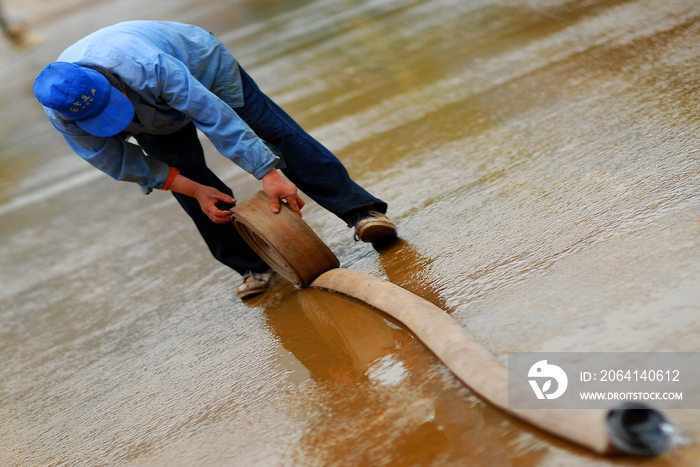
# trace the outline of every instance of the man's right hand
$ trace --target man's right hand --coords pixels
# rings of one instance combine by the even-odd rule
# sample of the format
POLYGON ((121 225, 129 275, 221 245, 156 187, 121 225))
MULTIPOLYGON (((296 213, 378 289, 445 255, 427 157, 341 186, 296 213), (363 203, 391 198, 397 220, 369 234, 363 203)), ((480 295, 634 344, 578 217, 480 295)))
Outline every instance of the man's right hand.
POLYGON ((288 206, 297 213, 300 217, 302 216, 301 209, 306 203, 298 194, 296 185, 282 176, 275 168, 262 177, 263 187, 264 191, 270 199, 270 205, 272 212, 277 213, 280 211, 282 200, 286 200, 288 206))
POLYGON ((224 224, 230 221, 231 212, 227 211, 222 211, 215 205, 219 201, 223 201, 231 204, 235 204, 236 200, 232 197, 212 187, 202 185, 198 188, 194 190, 193 197, 198 201, 203 212, 214 222, 218 224, 224 224))
POLYGON ((177 174, 169 186, 169 190, 195 198, 199 203, 202 210, 213 222, 220 224, 230 222, 230 212, 220 210, 216 205, 217 201, 222 201, 232 204, 236 202, 234 198, 212 187, 206 186, 193 181, 185 176, 177 174))

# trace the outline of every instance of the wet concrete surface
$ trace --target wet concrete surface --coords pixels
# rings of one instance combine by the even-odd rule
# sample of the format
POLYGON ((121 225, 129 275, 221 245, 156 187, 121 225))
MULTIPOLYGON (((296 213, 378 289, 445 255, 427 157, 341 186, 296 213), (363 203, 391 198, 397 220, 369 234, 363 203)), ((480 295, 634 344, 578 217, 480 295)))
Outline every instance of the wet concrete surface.
MULTIPOLYGON (((238 277, 211 259, 193 226, 166 192, 143 196, 137 186, 111 181, 71 153, 31 95, 32 78, 69 44, 97 28, 125 19, 162 19, 196 23, 218 35, 265 90, 344 161, 356 181, 387 201, 403 240, 381 251, 353 241, 343 223, 310 202, 304 217, 346 266, 388 279, 442 307, 502 361, 513 351, 699 351, 700 291, 700 160, 697 149, 700 61, 700 4, 694 1, 431 0, 427 1, 275 0, 138 2, 131 0, 4 1, 8 15, 21 20, 44 41, 18 48, 0 42, 0 397, 0 465, 52 466, 139 465, 354 465, 421 466, 698 465, 700 416, 696 410, 668 411, 692 442, 656 459, 602 458, 527 426, 484 403, 454 378, 407 330, 368 307, 334 293, 296 289, 282 280, 265 295, 243 304, 234 295, 238 277)), ((212 166, 242 201, 260 188, 258 182, 205 145, 212 166)))

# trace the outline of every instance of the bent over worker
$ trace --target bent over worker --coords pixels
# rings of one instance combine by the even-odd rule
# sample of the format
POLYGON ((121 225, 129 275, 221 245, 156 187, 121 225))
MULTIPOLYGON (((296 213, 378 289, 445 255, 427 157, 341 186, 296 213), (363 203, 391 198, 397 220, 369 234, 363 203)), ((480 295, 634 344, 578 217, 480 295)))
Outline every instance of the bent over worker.
POLYGON ((261 181, 273 212, 278 212, 282 200, 300 215, 304 202, 297 192, 297 188, 354 228, 356 239, 371 243, 396 238, 396 226, 385 216, 387 204, 369 193, 351 179, 342 163, 327 149, 309 135, 290 117, 261 91, 222 43, 211 34, 196 26, 172 22, 129 21, 107 27, 89 35, 68 48, 39 74, 34 83, 34 93, 54 126, 78 155, 115 179, 138 183, 146 195, 154 189, 169 190, 194 222, 214 257, 243 276, 243 282, 237 289, 238 296, 246 298, 266 291, 273 273, 269 267, 242 239, 231 223, 229 210, 235 203, 232 190, 207 167, 197 129, 207 136, 219 152, 261 181), (133 136, 138 145, 126 141, 133 136))

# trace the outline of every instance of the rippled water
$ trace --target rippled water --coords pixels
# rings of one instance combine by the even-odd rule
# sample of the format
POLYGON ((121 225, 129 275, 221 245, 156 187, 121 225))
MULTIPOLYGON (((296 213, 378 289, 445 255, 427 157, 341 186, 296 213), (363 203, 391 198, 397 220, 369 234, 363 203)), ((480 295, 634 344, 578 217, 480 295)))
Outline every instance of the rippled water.
MULTIPOLYGON (((456 380, 408 331, 360 303, 329 292, 295 289, 282 280, 267 294, 243 305, 234 295, 238 277, 211 259, 192 225, 167 193, 143 196, 137 187, 111 181, 73 155, 45 118, 30 93, 33 77, 67 45, 97 28, 123 19, 148 18, 192 22, 212 31, 227 44, 259 85, 344 161, 355 180, 390 203, 389 215, 398 223, 402 241, 385 251, 354 243, 343 223, 311 203, 304 216, 347 267, 384 277, 442 307, 502 361, 510 351, 699 351, 700 291, 700 159, 698 152, 700 6, 696 1, 430 0, 287 0, 136 2, 132 0, 5 0, 7 12, 24 21, 44 42, 19 48, 0 43, 0 383, 0 465, 392 465, 482 465, 486 466, 639 465, 637 460, 600 458, 518 422, 487 405, 456 380)), ((669 413, 695 442, 644 465, 696 465, 700 422, 697 411, 679 410, 669 413)), ((243 200, 260 188, 258 183, 206 146, 211 165, 243 200)))

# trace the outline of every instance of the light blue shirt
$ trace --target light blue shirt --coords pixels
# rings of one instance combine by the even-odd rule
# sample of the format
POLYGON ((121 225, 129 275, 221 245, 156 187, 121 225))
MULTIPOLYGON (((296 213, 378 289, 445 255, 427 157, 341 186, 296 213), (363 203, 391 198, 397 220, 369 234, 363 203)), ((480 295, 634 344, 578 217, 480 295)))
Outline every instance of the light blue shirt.
POLYGON ((220 153, 259 179, 275 167, 279 159, 232 109, 244 105, 240 74, 237 61, 220 41, 211 34, 198 27, 179 23, 150 21, 129 21, 107 27, 89 35, 68 48, 59 56, 58 61, 102 67, 117 75, 127 86, 127 96, 134 105, 139 122, 132 123, 119 135, 104 138, 90 135, 66 118, 51 109, 44 108, 53 125, 61 132, 72 149, 81 157, 115 179, 139 183, 146 194, 165 185, 170 170, 164 162, 146 155, 140 147, 127 141, 128 137, 139 133, 168 134, 178 130, 191 122, 207 136, 220 153))

